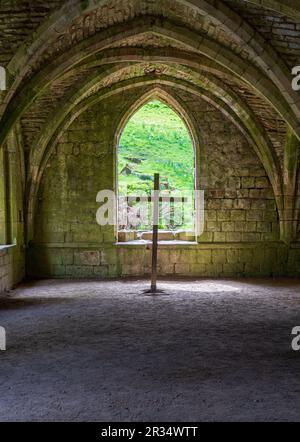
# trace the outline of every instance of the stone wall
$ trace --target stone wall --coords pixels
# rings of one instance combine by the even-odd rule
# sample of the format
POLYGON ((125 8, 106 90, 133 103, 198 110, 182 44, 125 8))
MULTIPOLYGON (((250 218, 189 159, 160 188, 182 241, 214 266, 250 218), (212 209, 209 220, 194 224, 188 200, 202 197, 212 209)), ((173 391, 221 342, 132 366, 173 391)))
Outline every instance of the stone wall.
MULTIPOLYGON (((96 214, 98 207, 96 196, 99 191, 105 189, 114 189, 116 165, 115 138, 117 125, 125 112, 147 90, 127 92, 91 108, 79 117, 62 136, 46 170, 40 191, 33 244, 28 252, 28 264, 29 274, 34 277, 99 278, 149 275, 151 251, 145 246, 115 245, 116 240, 114 228, 102 228, 96 224, 96 214)), ((182 92, 176 98, 184 103, 201 134, 202 160, 205 164, 198 168, 203 171, 200 180, 205 190, 206 207, 205 230, 198 244, 162 246, 159 255, 159 275, 211 277, 294 275, 299 275, 300 249, 289 249, 279 241, 279 224, 272 188, 258 157, 239 130, 217 110, 206 102, 182 92)))
POLYGON ((194 97, 181 92, 179 95, 197 122, 201 134, 203 147, 204 172, 200 179, 205 192, 206 205, 205 210, 205 232, 200 242, 238 242, 273 241, 279 240, 279 228, 278 215, 272 187, 265 171, 255 153, 239 130, 209 104, 203 100, 196 101, 194 97))
MULTIPOLYGON (((300 276, 300 247, 296 246, 290 249, 280 242, 261 243, 258 248, 257 243, 205 244, 162 245, 159 247, 158 270, 160 276, 223 277, 249 277, 300 276)), ((140 277, 149 276, 151 271, 151 246, 141 245, 102 245, 98 247, 93 246, 87 247, 74 244, 72 247, 68 246, 63 247, 56 245, 48 246, 39 245, 32 248, 30 252, 31 260, 35 263, 34 276, 38 278, 93 278, 98 279, 120 277, 140 277)))
MULTIPOLYGON (((125 110, 126 102, 120 103, 119 97, 115 97, 107 101, 93 107, 80 116, 61 137, 48 165, 40 190, 35 229, 34 243, 62 244, 91 243, 112 243, 116 241, 114 227, 100 227, 96 222, 96 213, 99 205, 96 201, 97 192, 105 189, 114 190, 115 186, 115 172, 116 150, 114 145, 115 135, 115 130, 125 110)), ((136 94, 128 95, 128 103, 136 100, 136 94)))

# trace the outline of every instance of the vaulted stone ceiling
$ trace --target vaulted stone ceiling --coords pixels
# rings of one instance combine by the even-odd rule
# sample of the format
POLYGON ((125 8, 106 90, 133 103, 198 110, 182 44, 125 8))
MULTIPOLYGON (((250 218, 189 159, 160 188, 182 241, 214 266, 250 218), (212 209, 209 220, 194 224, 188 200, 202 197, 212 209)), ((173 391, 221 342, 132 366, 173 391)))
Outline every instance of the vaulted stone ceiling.
POLYGON ((110 94, 120 94, 125 88, 140 87, 146 83, 150 85, 185 89, 195 96, 205 97, 231 119, 250 141, 268 173, 283 218, 288 206, 284 198, 295 192, 299 149, 292 151, 294 170, 284 170, 290 162, 291 149, 285 149, 296 139, 300 140, 300 95, 291 88, 291 67, 300 64, 300 1, 262 0, 128 0, 59 0, 47 1, 3 0, 0 6, 0 64, 7 69, 8 89, 0 95, 0 145, 4 144, 11 130, 21 128, 27 174, 27 195, 34 195, 48 158, 58 136, 76 115, 110 94))

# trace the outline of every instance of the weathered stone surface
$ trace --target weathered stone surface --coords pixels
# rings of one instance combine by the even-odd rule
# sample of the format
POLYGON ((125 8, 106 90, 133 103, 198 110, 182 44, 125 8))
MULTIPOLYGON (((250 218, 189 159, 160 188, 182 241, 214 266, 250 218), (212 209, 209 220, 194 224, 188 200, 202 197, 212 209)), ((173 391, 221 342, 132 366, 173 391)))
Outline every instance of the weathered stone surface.
MULTIPOLYGON (((159 241, 172 241, 176 238, 174 233, 172 232, 166 232, 160 231, 158 237, 159 241)), ((141 240, 153 241, 152 240, 152 232, 143 232, 143 233, 139 235, 141 240)))
MULTIPOLYGON (((178 276, 217 277, 250 276, 280 276, 289 275, 300 276, 300 248, 294 248, 290 249, 278 242, 262 243, 258 249, 255 243, 241 243, 206 244, 190 245, 191 246, 165 245, 160 247, 158 258, 158 270, 160 276, 178 276)), ((91 260, 89 264, 73 264, 69 265, 57 264, 66 252, 63 248, 46 248, 38 250, 36 262, 32 256, 30 262, 34 262, 33 273, 39 277, 76 278, 105 278, 145 276, 149 276, 151 272, 151 251, 144 245, 120 245, 108 247, 101 251, 102 260, 100 266, 91 260)), ((74 256, 73 262, 76 263, 76 256, 80 256, 80 250, 73 248, 67 248, 68 253, 74 256)))
POLYGON ((100 252, 98 251, 82 251, 80 252, 76 252, 75 254, 74 261, 75 265, 81 265, 86 266, 84 265, 91 266, 96 266, 100 265, 100 252))
MULTIPOLYGON (((52 156, 51 167, 47 169, 43 183, 43 196, 39 211, 40 215, 37 232, 40 232, 35 241, 39 244, 46 236, 52 242, 53 230, 62 230, 64 238, 76 243, 92 242, 100 252, 100 264, 98 260, 98 254, 93 254, 89 265, 89 257, 76 252, 73 259, 68 255, 66 267, 66 275, 75 275, 77 270, 71 271, 71 266, 78 270, 81 276, 93 277, 96 273, 98 277, 131 276, 149 274, 151 270, 151 254, 144 248, 118 248, 114 246, 115 234, 111 228, 97 226, 95 218, 96 209, 95 196, 99 190, 106 188, 114 188, 112 154, 108 155, 108 149, 112 152, 113 147, 109 141, 113 138, 118 118, 113 125, 107 118, 102 106, 96 106, 85 115, 83 114, 70 128, 74 142, 79 148, 74 157, 74 150, 66 149, 64 142, 58 144, 56 153, 52 156), (52 182, 57 182, 57 171, 61 171, 59 181, 65 184, 66 191, 61 192, 61 202, 51 194, 52 182), (93 150, 84 150, 85 144, 96 137, 100 137, 99 150, 99 157, 95 157, 93 150), (85 126, 85 143, 74 134, 85 126), (57 216, 61 212, 61 223, 57 226, 57 216), (86 193, 83 183, 88 187, 90 193, 86 193), (41 222, 47 215, 47 223, 41 222), (64 167, 59 168, 56 164, 60 164, 64 167), (99 126, 94 124, 99 121, 99 126), (62 206, 64 211, 60 212, 62 206)), ((199 103, 191 99, 187 93, 181 93, 183 98, 198 117, 201 131, 207 142, 207 154, 210 164, 214 164, 206 178, 206 218, 205 231, 199 239, 200 243, 209 243, 238 244, 268 240, 273 241, 278 239, 278 217, 276 209, 271 210, 263 196, 257 193, 254 199, 244 193, 240 199, 236 191, 241 185, 254 186, 260 178, 266 184, 266 179, 252 150, 229 122, 226 123, 227 131, 218 136, 210 131, 210 120, 213 119, 215 126, 224 127, 224 119, 222 115, 212 111, 211 107, 205 102, 199 103), (227 135, 229 140, 234 136, 242 154, 237 158, 235 150, 228 148, 227 135), (210 188, 217 178, 219 189, 210 188), (253 163, 245 175, 245 163, 253 163), (219 160, 222 156, 222 167, 218 167, 219 160), (255 203, 252 208, 251 201, 255 203)), ((245 264, 253 262, 252 252, 246 249, 244 256, 242 246, 234 245, 232 251, 219 251, 208 246, 206 250, 195 251, 192 247, 177 251, 171 248, 169 252, 161 251, 159 255, 159 272, 163 275, 175 274, 184 276, 190 274, 202 276, 213 276, 233 274, 233 265, 237 264, 237 274, 251 274, 251 267, 245 268, 245 264)), ((111 100, 105 107, 105 112, 112 107, 120 116, 126 107, 126 102, 133 102, 137 97, 131 92, 124 101, 111 100)), ((151 240, 151 232, 143 237, 151 240)), ((63 251, 65 242, 60 240, 63 251)), ((257 269, 253 267, 253 273, 257 274, 257 269)), ((185 234, 179 239, 187 239, 185 234)), ((261 264, 261 272, 265 271, 261 264)))

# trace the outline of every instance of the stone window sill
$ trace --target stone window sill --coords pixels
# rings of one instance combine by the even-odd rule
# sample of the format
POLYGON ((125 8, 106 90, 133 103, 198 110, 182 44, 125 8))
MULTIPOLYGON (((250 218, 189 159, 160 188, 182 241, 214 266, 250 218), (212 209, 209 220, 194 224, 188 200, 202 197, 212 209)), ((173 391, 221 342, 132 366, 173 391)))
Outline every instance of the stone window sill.
POLYGON ((0 250, 4 250, 12 248, 16 246, 17 245, 13 244, 11 245, 0 245, 0 250))

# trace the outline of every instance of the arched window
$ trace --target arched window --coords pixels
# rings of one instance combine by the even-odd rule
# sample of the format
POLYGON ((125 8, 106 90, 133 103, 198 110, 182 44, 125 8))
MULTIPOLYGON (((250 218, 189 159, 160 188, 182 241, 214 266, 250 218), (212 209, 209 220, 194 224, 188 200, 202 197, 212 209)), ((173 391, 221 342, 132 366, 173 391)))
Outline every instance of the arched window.
POLYGON ((169 106, 164 102, 157 99, 153 99, 142 106, 127 122, 120 136, 118 150, 119 232, 136 232, 131 237, 143 239, 143 234, 152 230, 151 195, 153 187, 155 173, 160 173, 160 194, 161 198, 159 230, 170 233, 170 238, 178 238, 179 233, 195 231, 195 204, 194 200, 195 180, 195 152, 193 140, 189 130, 183 119, 169 106))

